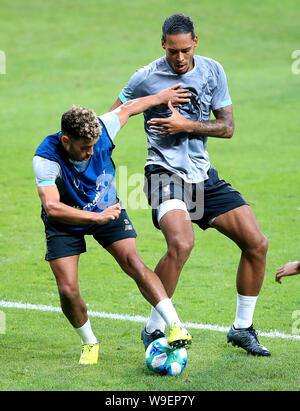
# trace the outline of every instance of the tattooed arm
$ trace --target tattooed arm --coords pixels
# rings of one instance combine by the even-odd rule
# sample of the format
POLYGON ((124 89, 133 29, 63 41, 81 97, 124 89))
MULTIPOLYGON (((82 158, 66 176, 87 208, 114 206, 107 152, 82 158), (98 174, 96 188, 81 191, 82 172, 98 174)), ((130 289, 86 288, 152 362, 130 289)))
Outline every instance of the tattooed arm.
POLYGON ((169 102, 168 106, 172 113, 171 117, 165 118, 154 118, 147 122, 150 128, 160 131, 160 135, 170 135, 182 132, 187 132, 194 135, 227 138, 231 138, 234 132, 234 123, 232 105, 221 108, 214 111, 215 120, 204 121, 200 122, 187 119, 180 114, 177 110, 176 111, 170 102, 169 102))
POLYGON ((213 112, 216 120, 211 120, 204 122, 197 122, 194 126, 193 134, 197 134, 214 137, 229 138, 233 137, 234 129, 234 121, 233 114, 232 105, 226 107, 218 109, 213 112))

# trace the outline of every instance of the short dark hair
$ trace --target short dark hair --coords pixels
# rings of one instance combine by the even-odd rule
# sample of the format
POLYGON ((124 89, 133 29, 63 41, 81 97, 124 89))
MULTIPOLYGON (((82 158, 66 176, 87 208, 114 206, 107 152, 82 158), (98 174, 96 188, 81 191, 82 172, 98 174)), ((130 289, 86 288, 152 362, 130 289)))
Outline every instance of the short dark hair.
POLYGON ((174 14, 166 19, 163 24, 162 29, 162 38, 165 42, 166 40, 166 35, 171 34, 191 33, 193 39, 195 38, 194 25, 193 20, 188 16, 184 14, 180 13, 177 14, 174 14))
POLYGON ((84 139, 90 141, 95 140, 101 133, 101 127, 99 123, 98 119, 95 113, 92 109, 88 109, 83 107, 73 105, 72 108, 63 114, 61 120, 61 128, 62 134, 66 135, 73 139, 84 139))

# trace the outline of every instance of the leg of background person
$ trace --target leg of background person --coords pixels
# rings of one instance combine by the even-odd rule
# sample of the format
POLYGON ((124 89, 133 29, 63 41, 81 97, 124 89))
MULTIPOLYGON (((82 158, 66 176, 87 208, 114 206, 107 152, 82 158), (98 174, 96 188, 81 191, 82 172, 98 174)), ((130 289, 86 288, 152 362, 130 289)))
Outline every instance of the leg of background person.
POLYGON ((241 250, 241 257, 237 272, 236 283, 238 296, 236 318, 234 324, 236 328, 248 328, 252 323, 252 319, 258 294, 259 294, 264 279, 268 241, 261 231, 254 215, 250 207, 245 205, 218 216, 213 222, 212 226, 232 240, 238 245, 241 250))

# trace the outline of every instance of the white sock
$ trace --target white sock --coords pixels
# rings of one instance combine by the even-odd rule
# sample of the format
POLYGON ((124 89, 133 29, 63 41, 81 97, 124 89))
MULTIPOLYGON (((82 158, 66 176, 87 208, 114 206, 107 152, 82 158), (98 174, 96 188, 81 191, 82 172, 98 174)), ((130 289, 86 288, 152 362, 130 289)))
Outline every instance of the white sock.
POLYGON ((94 334, 91 327, 89 318, 87 321, 82 327, 78 328, 74 328, 78 335, 80 336, 82 344, 93 344, 98 343, 97 339, 94 334))
POLYGON ((181 323, 174 307, 172 301, 168 298, 165 299, 160 301, 155 307, 156 311, 159 313, 166 323, 168 327, 169 329, 175 321, 180 324, 182 324, 181 323))
POLYGON ((233 324, 235 328, 247 328, 251 326, 253 322, 253 316, 257 299, 259 297, 255 296, 245 296, 238 294, 237 295, 237 302, 236 315, 235 319, 234 324, 233 324))
POLYGON ((153 306, 151 310, 150 316, 146 325, 146 330, 148 333, 152 333, 154 331, 158 329, 163 332, 164 332, 166 323, 165 322, 164 320, 158 312, 153 306))

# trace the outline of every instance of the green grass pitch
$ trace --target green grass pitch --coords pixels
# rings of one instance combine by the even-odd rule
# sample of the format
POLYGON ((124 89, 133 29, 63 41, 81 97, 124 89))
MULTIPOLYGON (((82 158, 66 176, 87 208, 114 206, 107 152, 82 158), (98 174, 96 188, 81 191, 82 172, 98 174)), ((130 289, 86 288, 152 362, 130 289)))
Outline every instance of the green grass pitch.
MULTIPOLYGON (((108 0, 13 1, 3 0, 1 4, 0 49, 6 55, 5 74, 0 75, 0 300, 15 302, 59 306, 55 281, 44 258, 45 241, 32 167, 32 157, 37 146, 45 136, 59 130, 61 114, 74 104, 92 107, 99 115, 107 111, 130 76, 136 69, 163 55, 160 44, 161 26, 165 17, 179 11, 192 16, 199 39, 197 53, 220 60, 226 71, 235 114, 236 130, 232 140, 209 139, 208 147, 212 164, 218 168, 220 176, 231 182, 249 201, 263 231, 270 241, 265 281, 255 311, 255 328, 268 334, 275 330, 291 335, 296 320, 292 313, 300 309, 300 276, 284 279, 282 286, 274 282, 276 267, 300 257, 299 145, 300 111, 299 96, 300 76, 292 73, 292 51, 299 49, 299 2, 295 0, 277 1, 269 0, 245 2, 230 0, 192 2, 185 0, 112 1, 108 0)), ((35 311, 0 307, 0 318, 5 319, 5 332, 0 334, 0 390, 119 390, 123 391, 138 390, 188 391, 209 390, 298 390, 300 381, 300 340, 260 337, 260 341, 272 351, 272 358, 253 358, 226 344, 226 333, 191 328, 194 342, 188 353, 188 365, 181 376, 163 378, 150 373, 145 367, 143 346, 140 340, 141 323, 91 317, 94 330, 101 342, 99 365, 85 368, 79 366, 80 341, 61 313, 35 311)), ((236 303, 235 280, 240 251, 228 240, 211 229, 204 233, 195 229, 196 242, 191 256, 184 269, 173 300, 183 322, 230 326, 234 319, 236 303)), ((133 281, 123 273, 111 257, 92 240, 87 239, 88 252, 80 258, 80 290, 90 310, 123 314, 148 316, 149 304, 143 299, 133 281)), ((146 141, 143 130, 143 120, 141 116, 131 119, 118 135, 113 158, 118 167, 127 167, 128 179, 135 174, 142 175, 146 154, 146 141)), ((135 209, 129 205, 128 211, 138 233, 138 249, 147 265, 153 269, 165 250, 165 243, 161 233, 152 226, 150 209, 135 209)), ((128 187, 128 196, 137 188, 133 185, 128 187)))

